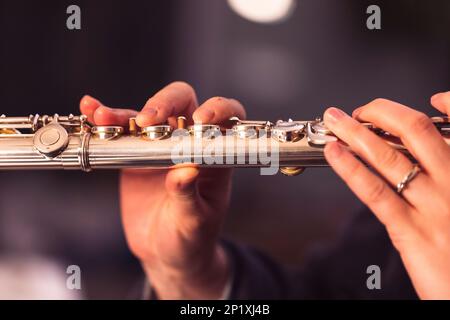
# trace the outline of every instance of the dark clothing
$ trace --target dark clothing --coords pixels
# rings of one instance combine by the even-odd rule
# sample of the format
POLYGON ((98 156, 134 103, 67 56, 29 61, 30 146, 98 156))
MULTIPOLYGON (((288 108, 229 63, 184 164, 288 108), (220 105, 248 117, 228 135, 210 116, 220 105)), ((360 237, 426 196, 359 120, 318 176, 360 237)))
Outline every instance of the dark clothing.
POLYGON ((418 299, 417 295, 403 266, 399 254, 392 244, 384 227, 369 210, 365 210, 355 218, 335 246, 321 252, 316 252, 302 270, 292 271, 282 267, 263 254, 255 250, 226 241, 224 245, 231 259, 234 275, 230 299, 418 299), (381 270, 381 289, 368 290, 366 282, 370 274, 366 273, 367 267, 371 265, 378 265, 381 270))

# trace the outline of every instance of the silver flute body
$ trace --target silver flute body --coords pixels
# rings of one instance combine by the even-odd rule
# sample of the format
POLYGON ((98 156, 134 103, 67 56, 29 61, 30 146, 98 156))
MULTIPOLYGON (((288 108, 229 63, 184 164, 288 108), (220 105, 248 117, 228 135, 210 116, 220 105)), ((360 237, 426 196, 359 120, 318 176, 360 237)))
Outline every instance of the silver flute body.
MULTIPOLYGON (((102 169, 145 168, 168 168, 178 165, 191 165, 213 167, 268 167, 272 164, 267 161, 267 157, 275 156, 281 172, 290 175, 299 174, 304 168, 328 166, 322 150, 328 142, 339 141, 320 119, 309 121, 280 121, 273 123, 266 121, 245 121, 235 118, 230 119, 228 134, 224 134, 224 128, 215 125, 199 124, 187 126, 185 117, 178 117, 177 129, 165 124, 139 128, 132 117, 127 128, 116 126, 93 126, 88 123, 85 116, 44 116, 35 115, 27 117, 0 117, 0 170, 14 170, 63 169, 88 171, 102 169), (214 161, 207 161, 206 156, 212 157, 214 161)), ((399 139, 374 127, 370 124, 363 124, 384 139, 391 145, 413 159, 399 139)), ((445 141, 450 147, 450 123, 448 117, 431 118, 445 141)))

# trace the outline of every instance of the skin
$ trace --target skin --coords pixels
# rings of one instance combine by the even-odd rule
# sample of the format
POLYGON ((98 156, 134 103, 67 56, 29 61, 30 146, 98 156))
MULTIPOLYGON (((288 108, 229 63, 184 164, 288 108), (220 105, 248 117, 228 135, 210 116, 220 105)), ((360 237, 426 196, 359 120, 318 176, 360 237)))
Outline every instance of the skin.
MULTIPOLYGON (((328 144, 325 149, 325 156, 332 167, 361 201, 365 203, 385 226, 393 244, 400 254, 402 260, 417 293, 421 299, 450 299, 450 189, 448 185, 450 178, 450 149, 426 115, 390 100, 378 99, 353 111, 353 118, 336 108, 329 108, 324 115, 325 123, 336 135, 350 146, 357 154, 374 168, 377 175, 367 168, 349 152, 338 143, 328 144), (412 169, 413 165, 406 157, 389 146, 377 136, 356 121, 370 122, 400 138, 403 143, 419 162, 423 170, 415 179, 410 182, 400 197, 392 188, 412 169)), ((450 114, 450 92, 435 95, 431 100, 432 105, 443 113, 450 114)))
MULTIPOLYGON (((391 101, 378 99, 354 111, 352 118, 336 108, 329 108, 323 116, 327 126, 357 154, 373 166, 374 171, 370 171, 350 153, 338 143, 327 144, 324 151, 326 158, 331 166, 350 188, 374 213, 385 226, 394 245, 398 251, 419 296, 425 299, 450 299, 450 189, 447 184, 450 179, 450 149, 426 116, 414 110, 391 101), (372 122, 377 126, 399 137, 424 169, 407 187, 401 196, 392 189, 413 167, 412 163, 363 126, 357 121, 372 122)), ((192 166, 167 170, 122 170, 120 182, 121 211, 124 228, 129 247, 141 263, 160 299, 217 299, 221 296, 229 275, 228 260, 217 240, 229 201, 231 186, 231 169, 199 169, 192 166)), ((138 125, 142 127, 167 121, 175 127, 176 116, 183 115, 196 122, 222 124, 233 115, 245 119, 245 110, 238 101, 219 97, 213 98, 198 106, 194 90, 186 83, 176 82, 167 86, 150 98, 140 112, 128 109, 108 108, 93 97, 85 96, 80 103, 81 112, 87 115, 90 121, 98 125, 127 125, 129 117, 136 116, 138 125)), ((450 92, 436 95, 430 101, 442 113, 450 114, 450 92)))
MULTIPOLYGON (((224 252, 217 244, 217 239, 230 199, 232 169, 201 169, 189 167, 166 170, 122 170, 120 180, 120 193, 122 220, 128 244, 131 250, 141 263, 160 299, 216 299, 220 297, 229 275, 229 270, 224 252)), ((95 98, 88 96, 83 97, 80 103, 80 111, 88 117, 89 121, 98 125, 127 125, 129 117, 135 116, 138 126, 143 127, 168 121, 172 126, 176 126, 176 117, 182 115, 199 123, 221 124, 233 116, 245 119, 245 110, 238 101, 221 97, 211 98, 199 107, 194 90, 187 83, 176 82, 167 86, 150 98, 140 112, 128 109, 108 108, 95 98)))

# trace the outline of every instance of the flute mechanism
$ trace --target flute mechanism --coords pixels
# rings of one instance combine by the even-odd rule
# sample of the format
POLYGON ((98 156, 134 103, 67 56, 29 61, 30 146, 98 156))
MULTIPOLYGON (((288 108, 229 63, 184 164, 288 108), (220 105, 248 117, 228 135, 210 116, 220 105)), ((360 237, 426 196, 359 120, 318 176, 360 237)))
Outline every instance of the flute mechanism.
MULTIPOLYGON (((87 172, 96 169, 147 168, 169 168, 180 163, 202 166, 231 167, 268 167, 272 164, 254 148, 263 146, 268 155, 276 155, 280 171, 287 175, 295 175, 300 173, 307 167, 317 167, 328 166, 323 154, 323 147, 329 142, 338 140, 319 118, 312 121, 261 121, 241 120, 235 117, 230 119, 230 129, 227 135, 223 136, 225 128, 211 124, 195 124, 188 127, 186 117, 179 117, 176 129, 167 124, 154 125, 142 128, 138 127, 134 118, 130 119, 128 127, 114 126, 92 126, 84 115, 76 116, 72 115, 62 116, 56 114, 52 116, 31 115, 27 117, 0 117, 0 170, 45 169, 80 169, 87 172), (208 150, 209 155, 214 157, 215 161, 203 161, 208 150), (173 151, 180 148, 180 143, 182 149, 189 152, 182 154, 173 151)), ((362 124, 384 139, 388 143, 414 160, 398 138, 368 123, 362 124)), ((450 146, 450 124, 448 116, 430 118, 445 140, 450 146)))

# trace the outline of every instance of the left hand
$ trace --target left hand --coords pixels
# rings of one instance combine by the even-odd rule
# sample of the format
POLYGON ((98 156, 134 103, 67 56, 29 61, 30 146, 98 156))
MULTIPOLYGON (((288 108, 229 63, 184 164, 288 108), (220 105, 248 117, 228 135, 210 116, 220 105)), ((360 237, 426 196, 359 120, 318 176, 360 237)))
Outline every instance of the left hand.
MULTIPOLYGON (((123 169, 120 178, 120 196, 122 220, 128 245, 133 253, 141 262, 151 284, 159 299, 214 299, 221 297, 229 276, 230 268, 227 257, 218 238, 222 223, 225 218, 230 197, 232 178, 232 170, 228 168, 198 168, 191 166, 177 166, 167 169, 123 169)), ((211 98, 199 106, 195 91, 189 84, 177 81, 170 84, 150 97, 141 111, 106 107, 99 101, 86 95, 80 102, 81 112, 88 116, 89 121, 96 125, 114 125, 127 126, 130 117, 136 117, 137 126, 142 127, 168 122, 172 127, 176 127, 177 116, 183 116, 198 123, 222 124, 234 115, 245 120, 245 110, 237 100, 219 97, 211 98)))
MULTIPOLYGON (((379 176, 362 164, 356 157, 337 142, 328 144, 324 150, 327 161, 350 188, 373 212, 385 226, 393 244, 399 252, 417 293, 421 299, 450 299, 450 148, 427 116, 415 110, 388 100, 378 99, 353 111, 353 118, 336 108, 331 108, 326 111, 324 118, 326 125, 358 155, 377 172, 379 176), (400 196, 393 188, 414 168, 412 162, 404 155, 390 146, 378 136, 357 122, 372 122, 376 126, 398 137, 420 165, 422 170, 406 187, 400 196)), ((432 105, 443 113, 450 114, 450 92, 435 95, 431 100, 432 105)))

